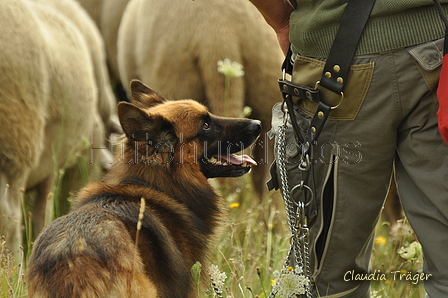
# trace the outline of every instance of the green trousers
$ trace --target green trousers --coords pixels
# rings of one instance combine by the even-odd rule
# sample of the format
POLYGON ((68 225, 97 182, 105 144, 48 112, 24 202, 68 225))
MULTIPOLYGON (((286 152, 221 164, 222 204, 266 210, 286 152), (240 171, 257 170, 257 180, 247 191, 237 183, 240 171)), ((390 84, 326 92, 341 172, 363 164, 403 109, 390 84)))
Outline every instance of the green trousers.
MULTIPOLYGON (((442 39, 397 51, 355 57, 350 72, 343 97, 322 88, 321 92, 325 102, 335 106, 342 100, 339 107, 332 111, 319 139, 313 147, 310 171, 304 173, 298 166, 302 151, 289 125, 286 142, 288 177, 290 189, 305 177, 309 186, 314 189, 314 199, 307 209, 310 223, 311 268, 315 289, 320 297, 369 297, 369 281, 355 281, 352 274, 368 274, 375 227, 379 217, 394 169, 400 198, 406 215, 422 246, 424 255, 424 273, 431 277, 424 279, 426 291, 431 298, 448 297, 448 173, 448 147, 443 141, 438 131, 436 114, 437 108, 436 92, 441 63, 442 39)), ((298 56, 294 60, 293 82, 313 86, 319 81, 325 61, 298 56)), ((300 128, 307 132, 311 120, 317 105, 305 99, 295 98, 295 112, 300 128)), ((278 129, 283 122, 283 113, 279 104, 274 107, 271 135, 277 137, 278 129)))

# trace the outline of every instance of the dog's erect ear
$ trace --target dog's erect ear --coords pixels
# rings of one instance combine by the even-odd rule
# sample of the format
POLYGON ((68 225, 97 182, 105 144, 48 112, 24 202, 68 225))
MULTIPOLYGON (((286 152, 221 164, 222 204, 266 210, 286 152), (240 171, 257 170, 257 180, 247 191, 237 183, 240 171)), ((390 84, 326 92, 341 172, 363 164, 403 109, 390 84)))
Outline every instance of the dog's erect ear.
POLYGON ((122 128, 127 137, 135 141, 144 141, 151 145, 161 149, 164 147, 174 145, 177 141, 177 139, 173 125, 166 119, 162 116, 157 114, 149 115, 138 107, 132 104, 125 102, 120 102, 118 105, 118 115, 122 128))
POLYGON ((149 108, 158 104, 165 102, 165 98, 161 95, 144 84, 138 80, 132 80, 130 84, 130 88, 132 95, 132 103, 137 106, 141 108, 149 108))

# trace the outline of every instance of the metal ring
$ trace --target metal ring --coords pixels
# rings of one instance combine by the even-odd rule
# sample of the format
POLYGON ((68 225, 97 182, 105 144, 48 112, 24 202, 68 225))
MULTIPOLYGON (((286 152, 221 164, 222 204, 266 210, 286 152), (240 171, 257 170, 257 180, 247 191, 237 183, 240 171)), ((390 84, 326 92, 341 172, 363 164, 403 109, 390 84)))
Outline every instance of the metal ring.
POLYGON ((345 93, 341 92, 341 98, 338 104, 337 105, 330 108, 332 110, 337 109, 342 103, 344 99, 344 94, 345 93))
POLYGON ((292 197, 292 200, 296 206, 300 207, 299 203, 298 203, 294 200, 293 195, 294 191, 295 191, 299 188, 300 190, 304 188, 305 188, 309 191, 311 195, 311 199, 305 204, 305 207, 307 207, 313 202, 314 198, 314 193, 310 187, 306 185, 305 185, 303 181, 301 181, 301 183, 293 187, 290 192, 290 196, 292 197))
POLYGON ((305 204, 305 207, 307 207, 313 202, 314 198, 314 193, 310 187, 306 185, 303 186, 307 189, 308 189, 311 195, 311 199, 305 204))
POLYGON ((302 189, 304 185, 304 183, 302 180, 300 184, 298 184, 291 189, 290 194, 292 195, 294 191, 298 188, 302 189))
POLYGON ((287 105, 286 101, 283 101, 281 106, 281 110, 283 114, 286 114, 287 112, 287 106, 285 110, 285 106, 287 105))
MULTIPOLYGON (((334 106, 331 106, 330 109, 333 110, 338 108, 342 103, 344 99, 344 97, 345 97, 343 92, 340 93, 341 98, 338 104, 334 106)), ((315 84, 315 89, 319 89, 320 85, 320 81, 317 81, 315 84)))

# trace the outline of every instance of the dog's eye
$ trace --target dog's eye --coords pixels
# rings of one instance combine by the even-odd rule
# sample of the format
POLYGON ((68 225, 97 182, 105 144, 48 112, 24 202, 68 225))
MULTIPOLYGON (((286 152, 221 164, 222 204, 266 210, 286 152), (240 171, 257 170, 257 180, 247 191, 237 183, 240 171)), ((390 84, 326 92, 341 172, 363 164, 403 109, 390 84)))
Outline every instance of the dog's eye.
POLYGON ((210 125, 209 123, 205 122, 204 121, 203 128, 205 130, 209 130, 211 126, 210 125))

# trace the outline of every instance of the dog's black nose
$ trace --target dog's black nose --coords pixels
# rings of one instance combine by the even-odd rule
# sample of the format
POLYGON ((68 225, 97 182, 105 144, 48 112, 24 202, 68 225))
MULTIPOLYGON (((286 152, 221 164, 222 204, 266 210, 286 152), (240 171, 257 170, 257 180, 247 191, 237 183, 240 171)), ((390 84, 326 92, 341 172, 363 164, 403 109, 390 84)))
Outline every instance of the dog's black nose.
POLYGON ((261 132, 261 121, 257 120, 251 120, 251 122, 249 124, 248 129, 249 133, 258 136, 261 132))

